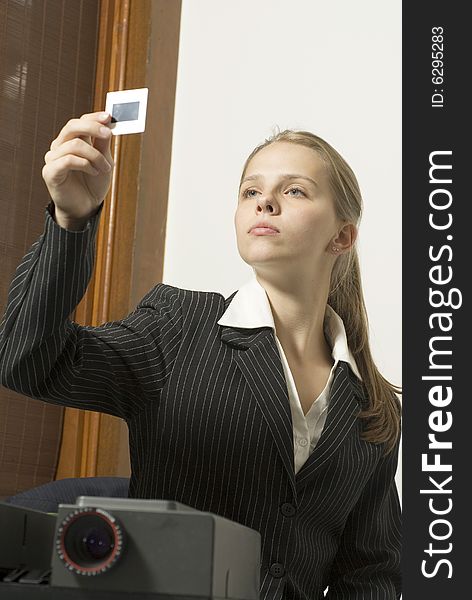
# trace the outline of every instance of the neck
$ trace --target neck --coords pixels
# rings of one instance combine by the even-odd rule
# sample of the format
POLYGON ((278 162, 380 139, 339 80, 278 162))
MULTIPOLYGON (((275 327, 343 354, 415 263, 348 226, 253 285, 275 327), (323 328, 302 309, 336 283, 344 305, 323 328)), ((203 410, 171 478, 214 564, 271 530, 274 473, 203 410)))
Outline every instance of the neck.
POLYGON ((265 289, 273 315, 277 336, 286 354, 296 363, 303 364, 316 362, 320 364, 332 364, 331 348, 324 334, 324 319, 329 289, 329 281, 308 281, 300 277, 295 281, 276 281, 258 273, 256 277, 261 286, 265 289))

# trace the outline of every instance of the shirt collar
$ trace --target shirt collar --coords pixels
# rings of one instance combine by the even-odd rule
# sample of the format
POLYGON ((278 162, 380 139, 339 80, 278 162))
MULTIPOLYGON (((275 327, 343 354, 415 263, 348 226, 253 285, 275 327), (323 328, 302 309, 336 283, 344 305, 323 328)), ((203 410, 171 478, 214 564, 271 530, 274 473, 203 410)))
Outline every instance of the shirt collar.
MULTIPOLYGON (((239 288, 223 315, 219 320, 217 324, 240 328, 248 328, 271 327, 274 331, 274 335, 276 329, 269 301, 265 290, 254 275, 253 278, 239 288)), ((328 303, 325 310, 324 325, 327 339, 331 346, 332 354, 336 364, 339 359, 349 363, 353 371, 360 380, 362 379, 354 358, 348 346, 346 333, 342 319, 328 303)))

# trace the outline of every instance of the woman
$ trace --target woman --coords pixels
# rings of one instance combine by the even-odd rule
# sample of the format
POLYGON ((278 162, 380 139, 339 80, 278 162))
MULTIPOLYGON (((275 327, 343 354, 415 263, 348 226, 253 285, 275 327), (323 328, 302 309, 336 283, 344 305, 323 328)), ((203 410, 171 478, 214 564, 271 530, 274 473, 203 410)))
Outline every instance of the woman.
POLYGON ((395 388, 376 369, 369 350, 367 324, 355 244, 362 200, 354 174, 339 154, 323 140, 308 132, 281 132, 254 150, 244 165, 235 217, 238 247, 243 260, 253 266, 255 277, 227 299, 215 292, 200 292, 158 283, 125 319, 95 327, 77 325, 67 319, 85 292, 92 271, 99 218, 111 178, 110 134, 100 129, 110 118, 96 113, 68 121, 46 154, 43 176, 52 198, 45 212, 45 230, 18 267, 10 287, 7 309, 0 328, 0 375, 2 384, 26 395, 54 403, 122 416, 129 426, 131 467, 130 497, 175 499, 197 509, 219 514, 261 532, 260 599, 323 599, 339 600, 400 598, 400 506, 394 479, 398 455, 401 411, 395 388))

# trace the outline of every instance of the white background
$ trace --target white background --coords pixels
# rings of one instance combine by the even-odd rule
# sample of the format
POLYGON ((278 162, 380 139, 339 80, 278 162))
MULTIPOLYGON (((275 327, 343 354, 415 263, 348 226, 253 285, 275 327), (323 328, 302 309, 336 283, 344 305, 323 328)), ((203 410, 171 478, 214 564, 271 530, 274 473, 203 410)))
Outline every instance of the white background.
MULTIPOLYGON (((359 231, 358 246, 365 299, 369 317, 371 348, 378 368, 390 382, 401 385, 401 92, 401 0, 330 0, 183 0, 164 274, 163 282, 183 288, 220 292, 226 297, 252 277, 252 269, 239 257, 233 220, 242 166, 252 149, 272 133, 273 127, 310 130, 324 138, 342 154, 356 173, 363 193, 364 211, 359 231)), ((401 494, 401 458, 396 480, 401 494)))

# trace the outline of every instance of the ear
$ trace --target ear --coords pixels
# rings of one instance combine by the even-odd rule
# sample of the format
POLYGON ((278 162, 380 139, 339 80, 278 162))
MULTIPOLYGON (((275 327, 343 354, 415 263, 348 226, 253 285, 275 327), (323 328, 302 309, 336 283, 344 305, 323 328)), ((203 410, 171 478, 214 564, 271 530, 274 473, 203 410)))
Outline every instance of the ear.
POLYGON ((339 248, 341 252, 348 251, 354 244, 357 238, 358 230, 356 226, 352 223, 346 223, 341 229, 338 233, 337 237, 333 239, 333 243, 339 248))

